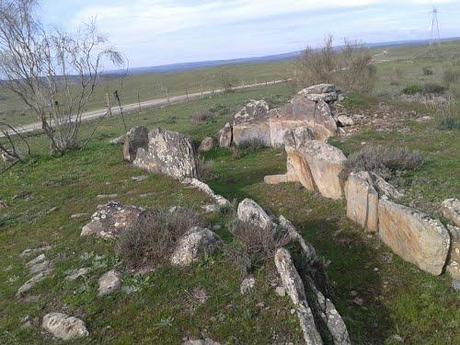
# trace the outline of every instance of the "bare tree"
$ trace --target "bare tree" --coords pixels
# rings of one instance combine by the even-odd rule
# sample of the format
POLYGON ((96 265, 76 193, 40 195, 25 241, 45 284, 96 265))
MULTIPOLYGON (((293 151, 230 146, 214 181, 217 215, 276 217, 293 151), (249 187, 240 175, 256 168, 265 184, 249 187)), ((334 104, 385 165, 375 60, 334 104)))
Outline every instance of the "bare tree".
POLYGON ((44 132, 50 140, 50 146, 53 153, 61 154, 78 146, 82 114, 97 85, 105 62, 110 62, 117 65, 123 62, 120 53, 108 45, 106 38, 98 34, 94 21, 84 24, 74 35, 55 29, 47 31, 36 16, 37 0, 0 0, 0 73, 6 80, 3 84, 10 89, 36 114, 44 132))

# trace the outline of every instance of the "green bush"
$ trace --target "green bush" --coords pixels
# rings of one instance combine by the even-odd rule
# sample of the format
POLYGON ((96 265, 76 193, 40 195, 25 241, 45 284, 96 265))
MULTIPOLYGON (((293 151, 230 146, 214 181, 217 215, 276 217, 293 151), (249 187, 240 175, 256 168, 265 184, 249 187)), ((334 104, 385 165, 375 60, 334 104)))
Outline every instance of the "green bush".
POLYGON ((406 86, 402 91, 403 94, 408 95, 413 95, 424 92, 423 91, 423 88, 419 85, 417 85, 413 84, 413 85, 406 86))

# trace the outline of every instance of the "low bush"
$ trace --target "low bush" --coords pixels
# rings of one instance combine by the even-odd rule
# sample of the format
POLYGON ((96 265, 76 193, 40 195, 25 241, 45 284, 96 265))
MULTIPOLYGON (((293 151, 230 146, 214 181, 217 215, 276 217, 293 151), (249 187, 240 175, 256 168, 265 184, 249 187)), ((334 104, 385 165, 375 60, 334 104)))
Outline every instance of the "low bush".
POLYGON ((440 102, 431 105, 431 110, 433 111, 435 120, 438 128, 442 130, 447 130, 460 129, 460 109, 457 102, 456 102, 451 99, 447 102, 442 103, 440 102))
POLYGON ((251 223, 237 220, 233 220, 230 226, 233 237, 233 245, 226 250, 231 257, 231 260, 239 266, 243 275, 252 272, 273 258, 277 249, 289 243, 289 238, 277 228, 263 228, 251 223))
POLYGON ((434 74, 434 73, 432 69, 433 68, 427 67, 423 67, 422 72, 423 70, 423 75, 426 76, 430 76, 434 74))
POLYGON ((201 157, 197 159, 197 168, 200 179, 207 181, 211 180, 215 178, 214 169, 214 161, 210 160, 206 160, 202 157, 201 157))
POLYGON ((403 94, 408 95, 416 95, 414 94, 422 93, 424 89, 419 85, 414 84, 412 85, 406 86, 402 91, 403 94))
POLYGON ((198 112, 192 115, 191 118, 191 124, 195 126, 197 126, 208 122, 212 120, 214 116, 214 114, 208 111, 201 111, 203 112, 198 112))
POLYGON ((120 254, 127 266, 137 268, 146 265, 150 265, 157 266, 166 262, 172 253, 179 238, 191 228, 195 226, 205 226, 204 221, 192 210, 179 207, 174 210, 151 210, 143 212, 134 224, 127 229, 121 236, 117 244, 117 252, 120 254))
POLYGON ((366 171, 375 173, 386 179, 389 179, 395 176, 397 172, 406 171, 412 171, 416 170, 423 165, 424 159, 422 155, 416 152, 411 151, 405 147, 393 147, 378 145, 367 145, 360 150, 350 155, 346 163, 341 176, 344 181, 351 171, 352 172, 366 171))
POLYGON ((446 86, 446 87, 450 87, 451 85, 457 83, 459 80, 460 82, 460 69, 452 67, 449 67, 445 69, 443 73, 443 81, 446 86))
POLYGON ((447 89, 443 86, 439 84, 433 83, 428 83, 424 85, 423 89, 423 93, 428 94, 441 94, 445 92, 446 90, 447 89))

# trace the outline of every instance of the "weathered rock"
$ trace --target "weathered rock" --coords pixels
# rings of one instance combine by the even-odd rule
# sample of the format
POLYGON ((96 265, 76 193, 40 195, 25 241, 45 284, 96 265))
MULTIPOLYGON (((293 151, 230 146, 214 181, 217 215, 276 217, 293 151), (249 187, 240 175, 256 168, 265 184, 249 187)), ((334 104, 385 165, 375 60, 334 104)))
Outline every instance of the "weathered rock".
POLYGON ((37 264, 39 264, 45 261, 46 259, 46 258, 45 254, 40 254, 40 255, 30 261, 26 263, 26 266, 30 268, 37 264))
POLYGON ((21 258, 25 258, 35 254, 48 251, 52 249, 53 247, 49 245, 45 245, 40 247, 34 248, 30 248, 26 249, 19 255, 21 258))
POLYGON ((379 202, 379 235, 383 242, 391 248, 394 252, 405 260, 416 265, 421 269, 434 275, 441 274, 445 265, 450 246, 450 239, 449 234, 445 227, 437 220, 432 219, 422 213, 408 207, 397 204, 388 200, 387 197, 382 197, 379 202))
POLYGON ((86 267, 84 267, 82 268, 73 270, 69 272, 68 273, 65 278, 65 280, 70 281, 74 281, 86 275, 90 272, 90 268, 86 267))
POLYGON ((81 236, 88 236, 92 235, 103 238, 116 238, 138 219, 143 210, 142 208, 134 206, 124 206, 117 202, 109 202, 109 203, 99 208, 91 217, 91 222, 86 225, 82 228, 81 236))
POLYGON ((251 223, 264 229, 270 228, 274 226, 273 222, 266 212, 254 201, 250 199, 244 199, 238 206, 237 211, 237 215, 239 220, 243 222, 251 223))
POLYGON ((99 286, 98 289, 98 295, 100 296, 104 296, 112 293, 120 289, 122 284, 121 277, 120 273, 114 270, 112 270, 102 275, 98 281, 99 286))
POLYGON ((51 273, 51 269, 36 273, 38 274, 36 274, 19 288, 16 294, 17 297, 22 297, 26 294, 38 283, 45 279, 51 273))
POLYGON ((300 143, 298 143, 294 146, 286 145, 286 151, 288 155, 288 174, 294 174, 304 187, 312 191, 317 191, 322 195, 328 198, 335 199, 341 199, 343 192, 339 175, 344 168, 346 158, 342 151, 330 145, 314 140, 310 140, 300 143))
POLYGON ((133 165, 153 173, 160 173, 177 179, 190 178, 197 178, 198 174, 195 153, 191 139, 180 133, 169 131, 158 128, 149 132, 149 140, 147 148, 140 147, 137 152, 136 158, 133 163, 133 165))
POLYGON ((144 175, 139 175, 141 176, 132 176, 131 179, 132 180, 136 182, 142 182, 148 179, 148 176, 144 175))
POLYGON ((213 190, 205 183, 197 179, 193 178, 188 178, 183 180, 183 183, 194 187, 198 189, 206 194, 212 199, 214 200, 219 207, 223 207, 231 205, 230 204, 230 203, 227 199, 220 195, 215 194, 213 190))
POLYGON ((260 142, 263 145, 270 146, 270 132, 268 120, 269 105, 263 100, 257 101, 252 99, 244 108, 233 117, 233 143, 238 146, 254 141, 260 142))
POLYGON ((126 161, 133 161, 136 157, 137 152, 139 148, 146 148, 148 144, 148 136, 149 132, 147 128, 142 126, 135 127, 130 129, 124 137, 123 148, 123 156, 126 161))
POLYGON ((252 276, 247 276, 249 277, 244 278, 240 286, 240 293, 243 295, 245 295, 249 293, 254 288, 255 284, 255 278, 252 276))
POLYGON ((220 343, 216 342, 213 340, 209 338, 204 338, 206 339, 192 340, 187 340, 182 343, 182 345, 220 345, 220 343))
POLYGON ((323 344, 323 342, 319 332, 316 326, 313 313, 307 301, 304 284, 295 267, 290 254, 286 249, 282 248, 277 250, 275 257, 275 264, 285 290, 296 308, 297 315, 303 332, 304 339, 307 344, 316 345, 323 344))
POLYGON ((443 216, 453 222, 456 226, 460 227, 460 200, 452 198, 451 199, 447 199, 442 203, 441 210, 443 216))
POLYGON ((42 327, 51 334, 55 337, 60 339, 66 341, 72 340, 88 336, 89 334, 83 321, 75 317, 68 316, 62 313, 58 313, 50 313, 44 316, 42 322, 42 327))
POLYGON ((187 266, 199 260, 204 254, 213 254, 219 249, 221 241, 215 233, 205 228, 193 227, 184 235, 180 238, 176 247, 170 259, 172 264, 178 266, 187 266))
POLYGON ((314 85, 301 90, 298 94, 310 100, 315 101, 323 101, 328 103, 332 103, 338 100, 339 93, 335 85, 331 84, 317 84, 319 85, 314 85))
POLYGON ((400 192, 392 185, 386 181, 380 176, 376 174, 371 172, 370 175, 372 177, 373 185, 377 192, 378 192, 379 196, 384 196, 384 195, 392 199, 396 200, 401 198, 405 195, 404 194, 400 192))
POLYGON ((373 183, 369 173, 363 171, 356 173, 351 173, 345 185, 345 193, 347 204, 346 208, 348 217, 362 227, 372 232, 378 232, 378 208, 379 196, 373 185, 373 183))
POLYGON ((460 280, 460 228, 449 224, 448 223, 447 228, 450 234, 451 242, 450 254, 448 263, 446 269, 449 272, 453 279, 460 280))
POLYGON ((76 219, 83 218, 89 216, 89 214, 87 213, 78 213, 76 214, 72 214, 70 217, 70 219, 76 219))
POLYGON ((252 100, 244 106, 234 117, 233 122, 234 120, 234 125, 244 123, 251 122, 255 120, 264 119, 267 117, 269 110, 269 106, 267 102, 263 100, 252 100))
POLYGON ((226 123, 224 127, 218 132, 218 137, 219 147, 224 148, 230 147, 232 143, 232 137, 233 139, 232 132, 232 128, 230 124, 231 123, 226 123))
POLYGON ((199 152, 207 152, 213 149, 214 147, 214 139, 211 137, 207 137, 203 139, 198 149, 199 152))
POLYGON ((349 126, 353 126, 354 124, 354 123, 353 119, 345 115, 341 115, 337 117, 337 121, 340 125, 344 127, 349 126))

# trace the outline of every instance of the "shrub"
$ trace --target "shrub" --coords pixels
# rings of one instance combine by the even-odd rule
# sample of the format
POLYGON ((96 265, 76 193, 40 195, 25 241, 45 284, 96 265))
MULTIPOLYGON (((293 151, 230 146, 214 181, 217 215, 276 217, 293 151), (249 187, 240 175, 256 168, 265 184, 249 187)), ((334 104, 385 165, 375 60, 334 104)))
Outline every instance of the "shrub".
POLYGON ((449 102, 440 102, 432 104, 431 109, 434 113, 435 120, 438 128, 442 130, 460 129, 460 111, 458 106, 456 102, 452 100, 447 101, 449 102))
POLYGON ((289 243, 289 239, 287 235, 275 228, 263 228, 248 222, 244 222, 237 220, 233 220, 231 224, 231 231, 233 235, 233 245, 229 249, 229 254, 231 255, 232 261, 237 263, 244 275, 255 270, 269 260, 273 258, 277 249, 289 243))
POLYGON ((452 67, 449 67, 445 69, 443 73, 443 81, 446 86, 446 87, 450 87, 451 85, 457 83, 459 80, 460 82, 460 69, 456 69, 452 67))
POLYGON ((446 90, 447 89, 443 86, 439 84, 433 83, 428 83, 424 85, 423 90, 424 93, 437 94, 441 94, 445 92, 446 90))
POLYGON ((338 48, 333 48, 333 38, 329 35, 321 49, 306 48, 299 60, 295 72, 295 78, 299 84, 303 87, 321 83, 333 83, 344 88, 348 91, 355 91, 363 93, 371 93, 375 87, 376 77, 376 69, 372 62, 372 56, 369 49, 358 43, 346 41, 342 47, 338 48))
POLYGON ((207 122, 213 119, 214 115, 210 112, 206 111, 201 111, 203 112, 198 112, 191 116, 191 121, 192 125, 197 126, 207 122))
POLYGON ((346 163, 341 176, 343 180, 352 172, 364 171, 373 172, 381 176, 386 179, 393 177, 397 171, 412 171, 416 170, 424 163, 424 159, 419 153, 410 151, 407 147, 393 147, 378 145, 366 145, 361 150, 351 154, 346 163))
POLYGON ((195 226, 204 226, 204 223, 195 212, 189 209, 179 207, 174 210, 151 210, 143 212, 134 224, 127 229, 121 236, 117 244, 117 250, 129 267, 139 267, 146 264, 157 266, 167 261, 172 253, 179 238, 191 228, 195 226))
POLYGON ((433 70, 429 67, 423 67, 422 72, 423 70, 423 75, 426 76, 430 76, 434 74, 433 70))
POLYGON ((423 88, 421 86, 413 84, 413 85, 406 86, 402 91, 403 94, 408 95, 414 95, 418 93, 422 93, 423 92, 423 88))
POLYGON ((205 181, 214 179, 215 178, 214 169, 214 161, 210 160, 206 160, 202 157, 200 157, 197 161, 197 166, 198 174, 202 180, 206 180, 205 181))

